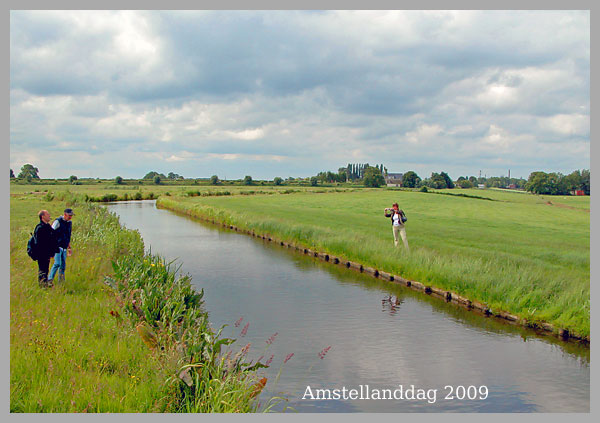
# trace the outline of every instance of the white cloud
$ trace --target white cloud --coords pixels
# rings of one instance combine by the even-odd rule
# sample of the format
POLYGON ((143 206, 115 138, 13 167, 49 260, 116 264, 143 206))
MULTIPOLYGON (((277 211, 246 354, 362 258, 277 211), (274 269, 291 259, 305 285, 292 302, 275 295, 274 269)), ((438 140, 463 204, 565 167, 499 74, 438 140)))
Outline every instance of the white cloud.
POLYGON ((559 134, 570 135, 576 135, 585 136, 589 135, 590 129, 590 119, 589 115, 577 114, 560 114, 549 117, 539 118, 539 124, 541 128, 549 130, 559 134))

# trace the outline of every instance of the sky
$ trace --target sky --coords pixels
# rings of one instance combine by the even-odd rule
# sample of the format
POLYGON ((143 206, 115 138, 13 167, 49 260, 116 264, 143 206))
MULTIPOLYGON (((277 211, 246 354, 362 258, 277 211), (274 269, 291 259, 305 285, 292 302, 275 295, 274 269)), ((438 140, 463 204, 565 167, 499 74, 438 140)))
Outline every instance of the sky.
POLYGON ((526 177, 534 171, 569 173, 576 169, 590 169, 590 11, 57 11, 14 11, 10 11, 10 166, 16 174, 26 162, 38 167, 41 178, 90 177, 97 178, 142 178, 147 172, 176 173, 192 179, 217 175, 222 179, 306 177, 354 163, 382 164, 391 172, 415 171, 423 178, 444 170, 453 178, 475 175, 526 177))

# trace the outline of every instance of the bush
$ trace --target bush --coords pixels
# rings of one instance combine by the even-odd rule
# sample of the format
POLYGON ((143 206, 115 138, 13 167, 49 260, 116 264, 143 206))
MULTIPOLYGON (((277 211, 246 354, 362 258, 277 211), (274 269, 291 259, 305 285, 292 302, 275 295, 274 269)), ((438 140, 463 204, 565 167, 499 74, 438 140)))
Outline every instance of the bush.
POLYGON ((428 192, 428 190, 427 186, 422 186, 419 191, 422 192, 428 192))

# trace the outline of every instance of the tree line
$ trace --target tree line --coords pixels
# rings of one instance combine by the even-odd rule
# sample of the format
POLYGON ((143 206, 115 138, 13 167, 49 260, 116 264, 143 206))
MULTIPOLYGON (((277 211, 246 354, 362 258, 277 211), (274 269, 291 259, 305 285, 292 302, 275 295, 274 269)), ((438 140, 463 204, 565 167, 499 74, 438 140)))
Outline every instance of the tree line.
MULTIPOLYGON (((567 175, 557 172, 548 173, 541 171, 532 172, 526 180, 522 178, 490 177, 461 176, 454 182, 446 172, 432 172, 430 177, 422 179, 415 171, 410 170, 403 174, 400 186, 407 188, 418 188, 451 189, 456 187, 465 188, 471 188, 482 185, 487 188, 510 188, 523 189, 536 194, 557 195, 568 195, 576 191, 581 191, 586 195, 590 195, 590 169, 583 169, 574 171, 567 175)), ((372 166, 367 163, 350 163, 346 166, 338 168, 338 172, 323 171, 308 179, 313 186, 326 183, 342 183, 346 182, 361 183, 368 187, 378 187, 386 185, 387 168, 382 164, 372 166)), ((39 169, 31 164, 24 164, 17 177, 10 168, 10 178, 16 178, 30 182, 40 179, 39 174, 39 169)), ((142 179, 150 180, 155 184, 159 184, 164 180, 185 180, 183 176, 170 171, 167 175, 154 171, 150 171, 142 179)), ((209 184, 214 185, 222 184, 217 175, 211 175, 209 184)), ((242 181, 243 185, 253 185, 254 181, 250 175, 246 175, 242 181)), ((76 175, 70 175, 69 184, 80 184, 76 175)), ((273 181, 274 185, 281 185, 286 182, 280 177, 275 177, 273 181)), ((120 175, 114 179, 117 184, 125 183, 120 175)), ((289 178, 285 181, 290 181, 295 178, 289 178)))

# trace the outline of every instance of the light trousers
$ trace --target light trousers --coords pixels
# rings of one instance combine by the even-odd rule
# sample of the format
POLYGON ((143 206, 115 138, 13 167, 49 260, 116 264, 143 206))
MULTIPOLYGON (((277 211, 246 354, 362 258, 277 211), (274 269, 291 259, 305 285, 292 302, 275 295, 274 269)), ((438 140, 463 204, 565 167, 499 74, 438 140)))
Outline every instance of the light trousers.
POLYGON ((398 235, 401 237, 405 248, 409 250, 408 242, 407 240, 406 231, 404 225, 393 225, 392 228, 393 228, 394 242, 395 246, 399 246, 399 242, 398 235))

